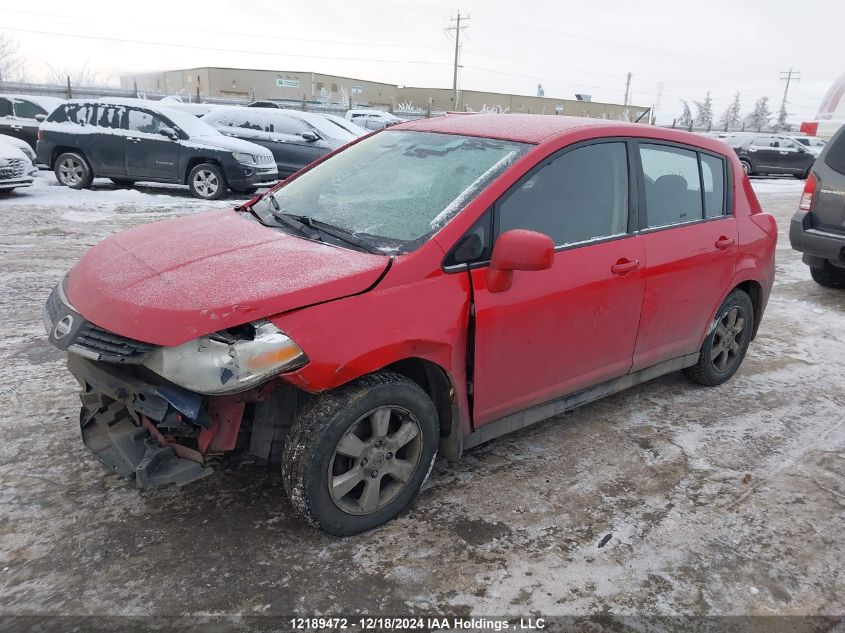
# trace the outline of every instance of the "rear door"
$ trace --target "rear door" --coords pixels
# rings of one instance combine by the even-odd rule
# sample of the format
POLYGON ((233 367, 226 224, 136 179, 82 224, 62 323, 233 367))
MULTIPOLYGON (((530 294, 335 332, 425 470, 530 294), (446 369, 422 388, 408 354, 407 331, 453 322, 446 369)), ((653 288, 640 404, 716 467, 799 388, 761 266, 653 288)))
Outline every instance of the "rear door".
POLYGON ((550 235, 557 245, 553 267, 547 271, 515 272, 510 290, 490 293, 486 283, 487 265, 471 270, 476 316, 474 353, 473 418, 476 428, 506 415, 627 373, 631 366, 644 288, 645 255, 642 238, 628 233, 631 194, 628 153, 625 140, 611 140, 575 146, 545 160, 506 193, 493 207, 494 235, 520 227, 550 235))
POLYGON ((92 124, 96 125, 97 129, 96 139, 90 147, 87 154, 96 175, 108 177, 125 177, 126 172, 125 159, 125 142, 126 108, 121 106, 98 104, 95 111, 92 115, 92 124))
POLYGON ((815 191, 809 215, 811 219, 813 227, 825 232, 839 234, 845 234, 845 126, 831 140, 813 166, 813 176, 816 180, 815 191))
POLYGON ((171 122, 159 114, 145 109, 132 107, 127 109, 127 128, 125 148, 126 164, 126 177, 138 180, 148 179, 156 181, 179 182, 179 143, 161 134, 163 128, 175 128, 171 122))
POLYGON ((712 317, 733 277, 736 264, 738 229, 728 202, 733 199, 729 192, 728 161, 723 157, 676 144, 642 140, 637 155, 640 162, 640 234, 644 241, 647 261, 644 295, 632 371, 697 352, 712 317))
POLYGON ((755 171, 772 172, 777 171, 781 169, 782 159, 779 150, 776 146, 777 142, 775 138, 770 136, 758 136, 753 139, 748 148, 748 152, 752 154, 755 171))

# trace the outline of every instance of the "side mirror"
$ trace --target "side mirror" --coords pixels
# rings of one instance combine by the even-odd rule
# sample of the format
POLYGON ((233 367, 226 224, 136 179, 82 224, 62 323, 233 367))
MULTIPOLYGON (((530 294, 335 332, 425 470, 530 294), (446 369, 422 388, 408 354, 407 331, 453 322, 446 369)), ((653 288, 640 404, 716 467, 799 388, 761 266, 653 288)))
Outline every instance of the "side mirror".
POLYGON ((487 287, 490 292, 502 292, 511 288, 514 270, 530 271, 545 270, 552 267, 554 260, 554 242, 549 236, 535 231, 520 229, 514 229, 501 234, 495 242, 490 263, 486 277, 487 287))
POLYGON ((304 133, 300 135, 305 141, 310 142, 314 142, 320 139, 320 137, 315 134, 311 133, 304 133))
POLYGON ((45 121, 47 117, 47 115, 43 114, 38 114, 35 116, 35 120, 39 122, 39 123, 45 121))
POLYGON ((178 136, 177 131, 172 128, 168 127, 164 127, 159 130, 160 134, 172 140, 177 140, 178 136))

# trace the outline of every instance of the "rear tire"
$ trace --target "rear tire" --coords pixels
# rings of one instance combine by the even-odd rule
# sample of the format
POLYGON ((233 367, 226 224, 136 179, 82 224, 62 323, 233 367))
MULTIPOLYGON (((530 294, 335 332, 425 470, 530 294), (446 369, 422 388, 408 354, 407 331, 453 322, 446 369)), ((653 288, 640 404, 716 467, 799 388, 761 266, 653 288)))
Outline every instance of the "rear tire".
POLYGON ((228 186, 224 173, 220 167, 211 163, 204 163, 196 166, 191 170, 188 179, 188 185, 193 196, 205 200, 216 200, 222 197, 226 193, 228 186))
POLYGON ((282 468, 284 486, 296 511, 310 523, 331 534, 345 536, 369 530, 392 519, 402 512, 414 498, 430 472, 438 449, 439 431, 437 411, 431 399, 418 384, 403 376, 392 372, 378 372, 358 379, 333 391, 315 397, 303 410, 294 422, 284 449, 282 468))
POLYGON ((59 155, 54 163, 54 172, 59 183, 73 189, 84 189, 90 187, 93 180, 93 172, 86 158, 80 152, 68 152, 59 155))
POLYGON ((810 267, 811 276, 815 282, 824 287, 839 289, 845 288, 845 269, 841 269, 834 266, 827 262, 825 262, 823 267, 810 267))
POLYGON ((754 173, 750 162, 744 159, 740 159, 740 162, 743 168, 744 173, 748 176, 754 175, 754 173))
POLYGON ((750 297, 744 291, 737 289, 731 292, 720 307, 715 320, 715 326, 705 339, 700 351, 698 362, 694 366, 684 369, 684 374, 692 381, 705 386, 717 386, 730 379, 742 363, 751 339, 754 321, 754 310, 750 297))

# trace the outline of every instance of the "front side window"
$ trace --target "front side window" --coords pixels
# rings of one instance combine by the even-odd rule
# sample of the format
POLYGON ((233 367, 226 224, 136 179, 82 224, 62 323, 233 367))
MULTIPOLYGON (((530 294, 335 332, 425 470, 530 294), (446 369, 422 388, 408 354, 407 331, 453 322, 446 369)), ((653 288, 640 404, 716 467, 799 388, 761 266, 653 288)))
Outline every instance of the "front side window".
POLYGON ((640 156, 643 170, 646 205, 646 226, 651 228, 683 223, 703 218, 701 187, 697 152, 663 145, 640 144, 640 156))
POLYGON ((363 237, 384 250, 411 251, 441 228, 531 146, 523 143, 427 132, 394 131, 376 134, 351 146, 296 178, 274 193, 270 204, 280 213, 303 215, 337 226, 363 237))
POLYGON ((501 202, 499 208, 499 233, 518 228, 533 230, 551 236, 557 246, 627 233, 628 220, 628 170, 626 144, 621 142, 607 142, 581 147, 567 152, 554 159, 522 183, 501 202))
POLYGON ((141 110, 130 109, 128 113, 128 127, 130 131, 153 134, 158 134, 162 128, 170 127, 166 121, 157 115, 141 110))
POLYGON ((15 116, 26 119, 34 119, 38 114, 45 115, 48 113, 41 107, 31 101, 15 99, 14 106, 15 116))

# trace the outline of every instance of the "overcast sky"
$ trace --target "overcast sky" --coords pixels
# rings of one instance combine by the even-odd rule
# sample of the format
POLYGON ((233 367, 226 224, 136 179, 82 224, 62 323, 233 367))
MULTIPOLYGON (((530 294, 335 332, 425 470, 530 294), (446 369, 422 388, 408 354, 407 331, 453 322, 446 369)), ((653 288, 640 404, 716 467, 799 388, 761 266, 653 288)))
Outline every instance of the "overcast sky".
POLYGON ((668 122, 682 110, 679 99, 700 100, 711 90, 717 120, 739 90, 745 115, 759 96, 770 96, 774 112, 779 108, 784 86, 778 73, 791 67, 801 72, 801 81, 790 86, 788 109, 794 122, 813 118, 822 96, 845 68, 842 33, 845 16, 844 0, 725 0, 673 1, 461 0, 459 5, 447 0, 273 0, 185 2, 152 0, 116 2, 40 0, 34 3, 0 0, 0 28, 18 39, 31 76, 44 75, 48 64, 60 68, 89 67, 104 76, 196 66, 216 66, 315 71, 413 86, 451 87, 454 39, 445 30, 458 8, 470 18, 462 37, 460 87, 467 89, 534 94, 540 82, 547 96, 572 99, 575 92, 589 93, 596 101, 623 102, 626 72, 632 72, 632 102, 639 105, 657 104, 658 122, 668 122))

